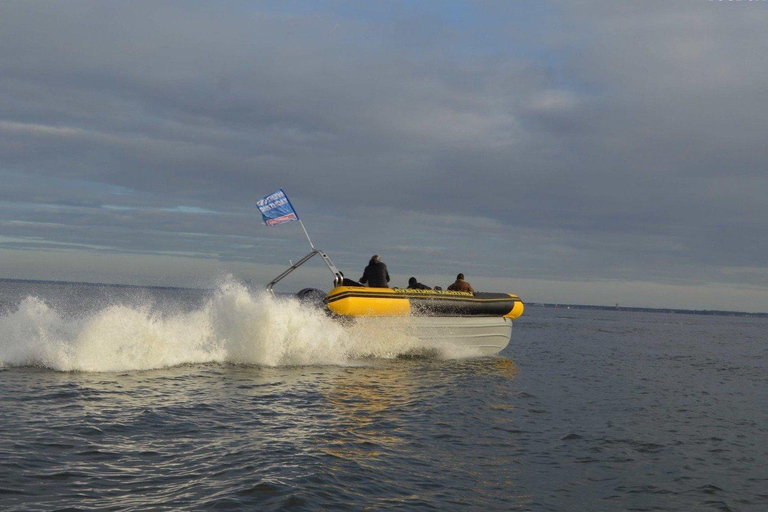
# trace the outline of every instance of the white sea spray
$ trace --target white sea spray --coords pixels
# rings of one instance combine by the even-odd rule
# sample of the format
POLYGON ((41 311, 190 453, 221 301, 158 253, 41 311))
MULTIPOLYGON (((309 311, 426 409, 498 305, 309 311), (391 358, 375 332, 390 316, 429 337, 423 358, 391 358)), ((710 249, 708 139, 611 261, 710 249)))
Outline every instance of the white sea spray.
MULTIPOLYGON (((344 325, 317 309, 309 308, 293 298, 276 298, 264 292, 253 293, 239 283, 229 278, 223 282, 200 308, 185 312, 178 307, 158 306, 149 299, 137 300, 133 303, 110 305, 81 316, 64 314, 40 298, 30 296, 22 300, 15 310, 0 317, 0 366, 37 366, 62 371, 112 372, 153 369, 199 363, 225 363, 269 366, 344 365, 361 358, 391 358, 421 350, 433 350, 412 336, 407 317, 344 325)), ((449 351, 445 356, 454 357, 449 351)))

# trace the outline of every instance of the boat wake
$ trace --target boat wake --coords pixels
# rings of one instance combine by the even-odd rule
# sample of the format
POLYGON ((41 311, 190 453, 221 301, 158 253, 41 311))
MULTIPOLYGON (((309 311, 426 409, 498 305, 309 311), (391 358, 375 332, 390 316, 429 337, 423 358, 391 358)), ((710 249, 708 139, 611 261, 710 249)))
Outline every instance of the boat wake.
MULTIPOLYGON (((110 372, 164 368, 185 364, 216 363, 274 366, 309 365, 344 365, 363 358, 391 358, 420 352, 434 353, 437 348, 408 334, 407 319, 395 318, 374 326, 363 323, 345 327, 319 311, 306 308, 294 299, 277 299, 265 293, 252 293, 241 284, 229 281, 221 285, 200 308, 188 312, 175 307, 146 303, 112 305, 82 316, 66 315, 39 298, 29 296, 21 302, 16 310, 0 317, 0 366, 37 366, 62 371, 110 372)), ((443 357, 461 357, 474 354, 451 353, 448 346, 436 351, 443 357)))

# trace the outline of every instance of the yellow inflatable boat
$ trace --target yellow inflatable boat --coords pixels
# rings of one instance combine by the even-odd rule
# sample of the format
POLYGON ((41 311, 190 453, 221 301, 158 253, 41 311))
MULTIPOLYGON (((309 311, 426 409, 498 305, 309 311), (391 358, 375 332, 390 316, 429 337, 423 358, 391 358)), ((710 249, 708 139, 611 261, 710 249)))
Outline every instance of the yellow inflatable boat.
POLYGON ((524 304, 517 295, 505 293, 461 292, 392 288, 373 288, 345 279, 323 251, 314 250, 268 284, 267 289, 271 292, 274 285, 314 256, 319 254, 334 275, 334 287, 327 295, 321 290, 309 288, 300 291, 297 295, 300 300, 327 309, 330 314, 348 320, 374 323, 378 320, 401 317, 404 321, 399 324, 406 329, 407 333, 423 341, 426 349, 439 348, 447 345, 464 349, 463 353, 473 355, 489 355, 496 354, 507 346, 511 338, 512 321, 523 314, 524 304))
POLYGON ((519 297, 512 294, 496 293, 444 291, 392 288, 375 288, 351 286, 338 286, 329 292, 325 302, 334 314, 354 317, 403 316, 414 314, 424 316, 498 316, 514 320, 523 314, 524 306, 519 297))

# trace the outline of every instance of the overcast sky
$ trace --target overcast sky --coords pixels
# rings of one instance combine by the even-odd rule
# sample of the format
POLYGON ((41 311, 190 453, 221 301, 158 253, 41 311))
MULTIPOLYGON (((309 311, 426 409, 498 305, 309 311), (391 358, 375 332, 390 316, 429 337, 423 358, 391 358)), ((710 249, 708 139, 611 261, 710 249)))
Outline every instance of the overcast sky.
POLYGON ((459 271, 479 289, 516 292, 529 301, 768 311, 768 2, 670 1, 525 2, 489 1, 60 2, 0 1, 0 277, 208 287, 225 273, 256 282, 267 282, 289 258, 296 260, 309 250, 298 222, 267 229, 255 208, 255 200, 284 187, 313 238, 347 274, 357 278, 372 254, 380 254, 400 286, 413 274, 429 284, 448 285, 459 271))

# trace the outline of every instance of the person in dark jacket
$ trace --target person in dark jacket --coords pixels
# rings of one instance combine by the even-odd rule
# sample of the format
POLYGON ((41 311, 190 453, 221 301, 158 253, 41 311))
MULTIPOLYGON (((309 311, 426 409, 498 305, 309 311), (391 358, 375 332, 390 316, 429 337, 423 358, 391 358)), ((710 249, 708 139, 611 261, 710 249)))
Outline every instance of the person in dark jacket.
POLYGON ((411 277, 408 284, 407 289, 416 289, 429 290, 433 289, 428 286, 418 282, 416 278, 415 277, 411 277))
POLYGON ((382 263, 378 255, 374 255, 364 270, 364 273, 359 282, 365 284, 367 283, 369 287, 375 287, 388 288, 388 283, 390 280, 386 264, 382 263))
POLYGON ((464 276, 462 272, 457 275, 456 281, 452 284, 448 286, 447 291, 454 291, 474 293, 474 290, 470 284, 464 280, 464 276))

